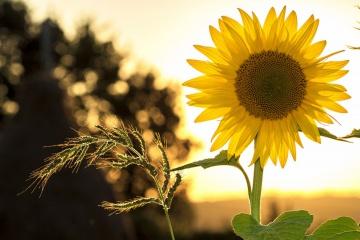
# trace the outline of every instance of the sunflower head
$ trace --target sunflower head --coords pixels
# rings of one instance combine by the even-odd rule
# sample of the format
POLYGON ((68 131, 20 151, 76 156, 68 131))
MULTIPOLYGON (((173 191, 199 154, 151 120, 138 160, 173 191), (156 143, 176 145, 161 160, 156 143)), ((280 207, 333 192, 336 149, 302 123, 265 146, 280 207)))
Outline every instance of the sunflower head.
POLYGON ((210 25, 210 33, 215 47, 195 45, 195 48, 205 55, 209 60, 188 60, 189 64, 203 74, 184 83, 185 86, 196 88, 199 92, 188 95, 190 105, 204 108, 203 112, 197 117, 196 121, 204 121, 222 118, 213 136, 213 142, 211 150, 216 150, 228 143, 228 156, 239 156, 250 143, 255 140, 255 149, 252 162, 259 160, 263 167, 269 158, 276 164, 278 160, 283 168, 286 163, 289 152, 296 160, 296 144, 302 146, 299 131, 312 140, 320 143, 320 137, 317 124, 322 123, 334 123, 327 110, 343 113, 347 111, 337 102, 350 98, 344 87, 333 82, 346 74, 347 70, 342 69, 349 61, 328 61, 328 57, 343 51, 338 51, 321 57, 327 41, 312 42, 320 21, 311 16, 299 27, 295 11, 287 15, 285 6, 278 15, 272 7, 262 25, 254 13, 250 16, 239 8, 242 23, 228 17, 222 17, 219 21, 219 30, 210 25))

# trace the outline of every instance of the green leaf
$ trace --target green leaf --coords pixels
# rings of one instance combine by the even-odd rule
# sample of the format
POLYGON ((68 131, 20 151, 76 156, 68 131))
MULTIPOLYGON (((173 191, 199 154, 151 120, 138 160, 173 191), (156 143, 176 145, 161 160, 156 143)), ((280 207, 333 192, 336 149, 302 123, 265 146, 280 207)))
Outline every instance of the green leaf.
POLYGON ((318 128, 320 135, 321 136, 329 138, 336 140, 346 142, 350 142, 342 138, 338 137, 335 135, 331 133, 327 130, 323 128, 318 128))
POLYGON ((353 129, 351 133, 343 137, 344 138, 360 138, 360 129, 353 129))
POLYGON ((233 230, 236 235, 241 237, 245 240, 255 240, 259 238, 261 232, 265 226, 259 225, 257 221, 250 215, 242 213, 237 215, 233 218, 232 223, 233 230))
POLYGON ((231 166, 235 166, 238 160, 238 159, 233 157, 230 159, 227 158, 227 152, 228 151, 224 150, 217 155, 213 158, 204 159, 204 160, 197 161, 190 163, 184 165, 173 169, 171 169, 171 171, 175 171, 182 170, 195 167, 203 167, 204 169, 216 166, 226 165, 231 166))
POLYGON ((350 232, 346 232, 338 234, 337 233, 334 237, 327 239, 330 240, 360 240, 360 231, 352 231, 350 232))
MULTIPOLYGON (((343 234, 347 235, 347 232, 360 231, 360 228, 356 222, 352 219, 348 217, 340 217, 340 218, 328 221, 319 226, 320 227, 316 230, 315 230, 313 234, 309 236, 307 236, 306 240, 318 240, 341 239, 346 239, 341 236, 343 234)), ((354 239, 360 239, 360 238, 345 238, 349 240, 354 239)), ((348 236, 352 235, 356 236, 358 234, 356 233, 352 233, 348 236)))
POLYGON ((234 217, 232 221, 233 231, 234 229, 235 234, 241 237, 245 240, 303 240, 305 233, 307 229, 310 225, 313 219, 312 215, 305 211, 296 211, 286 212, 282 214, 276 219, 271 223, 267 225, 260 225, 251 215, 245 214, 240 214, 234 217))

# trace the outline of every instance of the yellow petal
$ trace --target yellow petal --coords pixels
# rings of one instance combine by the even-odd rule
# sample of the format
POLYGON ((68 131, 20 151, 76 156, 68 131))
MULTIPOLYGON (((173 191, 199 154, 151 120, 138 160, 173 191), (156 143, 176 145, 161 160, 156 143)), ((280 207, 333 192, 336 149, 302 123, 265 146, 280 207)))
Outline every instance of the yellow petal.
POLYGON ((223 65, 217 64, 210 62, 201 60, 197 60, 189 59, 187 61, 193 68, 202 73, 209 75, 226 75, 230 77, 236 77, 236 72, 234 72, 234 69, 230 66, 223 65))
POLYGON ((267 37, 269 36, 270 30, 272 26, 276 20, 277 19, 276 12, 273 6, 269 11, 266 18, 264 22, 263 29, 266 36, 267 37))
POLYGON ((288 156, 288 150, 287 146, 284 146, 286 145, 282 142, 280 149, 279 159, 280 161, 281 167, 284 168, 286 164, 288 156))
POLYGON ((227 25, 231 28, 241 37, 245 36, 244 35, 244 29, 242 25, 238 22, 235 20, 231 18, 226 16, 222 16, 222 19, 226 25, 227 25))
POLYGON ((230 35, 232 39, 236 42, 237 46, 237 51, 239 55, 234 59, 234 61, 237 60, 237 64, 239 64, 239 65, 246 59, 247 59, 250 54, 249 50, 243 38, 229 25, 225 21, 225 24, 227 27, 230 35))
MULTIPOLYGON (((251 123, 251 127, 246 128, 243 133, 240 137, 236 147, 236 156, 240 156, 242 153, 254 139, 258 131, 260 124, 260 122, 258 121, 251 123)), ((250 125, 250 122, 249 123, 250 125)))
POLYGON ((236 147, 240 138, 241 134, 242 136, 242 132, 241 130, 237 130, 231 138, 229 142, 228 151, 228 155, 231 156, 239 157, 237 156, 236 155, 236 149, 237 151, 236 147))
POLYGON ((278 18, 279 21, 284 22, 285 20, 286 10, 286 6, 284 6, 279 15, 278 18))
POLYGON ((341 113, 347 113, 347 110, 339 104, 330 100, 328 101, 319 100, 315 101, 317 102, 324 107, 333 111, 341 113))
POLYGON ((295 119, 293 118, 292 114, 289 114, 287 117, 288 126, 294 138, 296 143, 301 147, 303 148, 303 145, 299 136, 299 128, 297 124, 295 119))
POLYGON ((224 116, 224 117, 220 122, 211 139, 212 140, 221 132, 237 124, 245 124, 247 119, 248 115, 243 109, 239 108, 233 108, 228 114, 224 116))
POLYGON ((251 18, 246 12, 241 9, 238 9, 242 19, 245 31, 249 33, 251 37, 251 39, 255 39, 256 38, 255 31, 252 19, 251 18))
POLYGON ((311 37, 311 35, 318 23, 318 21, 316 21, 307 26, 307 27, 304 31, 300 33, 300 32, 297 33, 293 40, 291 40, 291 44, 289 44, 289 47, 290 49, 288 53, 292 54, 295 52, 300 52, 303 47, 304 47, 311 37))
POLYGON ((236 125, 231 128, 226 130, 226 131, 220 133, 215 140, 212 145, 210 151, 215 151, 221 148, 222 147, 229 141, 230 137, 234 134, 234 130, 236 127, 236 125))
POLYGON ((231 94, 226 93, 228 92, 223 92, 215 95, 212 95, 204 93, 196 93, 187 95, 188 98, 198 104, 211 104, 215 107, 229 107, 237 104, 237 99, 231 94), (221 101, 218 100, 221 99, 221 101))
POLYGON ((320 143, 320 135, 317 127, 314 121, 305 115, 305 112, 301 110, 297 110, 292 112, 293 117, 296 121, 299 127, 306 136, 312 140, 320 143))
POLYGON ((302 65, 304 66, 302 66, 304 69, 315 66, 319 63, 332 56, 340 53, 344 52, 344 50, 341 50, 334 52, 324 56, 320 58, 314 59, 316 60, 305 62, 307 63, 302 65))
POLYGON ((253 22, 255 34, 255 37, 254 42, 257 49, 254 50, 257 52, 259 52, 263 50, 264 48, 264 41, 265 43, 264 35, 260 22, 258 18, 254 12, 252 13, 253 17, 253 22))
POLYGON ((302 26, 301 26, 296 35, 294 35, 294 39, 297 38, 299 38, 304 35, 304 34, 314 22, 315 20, 313 15, 312 14, 302 26))
POLYGON ((215 74, 220 74, 221 70, 217 68, 217 66, 213 63, 205 61, 199 60, 194 60, 190 59, 186 61, 195 69, 200 72, 211 75, 212 74, 217 75, 215 74))
POLYGON ((194 45, 195 48, 200 52, 210 59, 212 62, 217 63, 225 64, 229 62, 225 59, 225 58, 216 48, 204 46, 198 45, 194 45))
POLYGON ((342 61, 331 61, 319 63, 316 67, 326 69, 337 69, 337 70, 341 69, 346 66, 349 62, 349 60, 344 60, 342 61))
POLYGON ((200 114, 195 120, 195 122, 200 122, 212 120, 219 118, 225 115, 229 110, 229 108, 208 108, 201 112, 200 114))
POLYGON ((270 128, 269 121, 264 121, 262 124, 255 141, 255 149, 254 154, 252 159, 252 163, 255 163, 260 157, 260 162, 263 168, 270 154, 270 141, 272 141, 270 128))
POLYGON ((297 16, 295 12, 296 11, 292 11, 287 18, 285 22, 286 27, 290 35, 291 36, 292 36, 296 33, 297 29, 297 16))
POLYGON ((350 71, 346 70, 338 70, 326 69, 322 69, 315 72, 309 72, 308 71, 309 75, 306 74, 307 77, 310 81, 315 82, 331 82, 343 77, 344 76, 350 71))
MULTIPOLYGON (((224 22, 220 19, 218 20, 221 32, 223 35, 224 41, 230 53, 231 57, 231 59, 236 60, 241 53, 242 53, 241 50, 242 50, 239 46, 237 42, 235 42, 225 22, 224 22)), ((239 67, 238 63, 234 65, 237 69, 239 67)))
POLYGON ((211 26, 210 25, 209 29, 212 40, 214 43, 216 47, 223 55, 226 59, 230 59, 230 54, 228 50, 222 35, 221 34, 217 29, 211 26))
POLYGON ((219 86, 221 86, 228 83, 230 81, 228 80, 215 75, 213 76, 209 75, 205 75, 203 76, 197 77, 189 80, 183 83, 183 86, 192 87, 190 88, 207 89, 216 88, 219 86))
POLYGON ((346 100, 351 98, 352 97, 348 94, 344 92, 332 92, 330 93, 329 93, 328 97, 330 100, 337 101, 341 101, 346 100))
POLYGON ((320 55, 323 51, 326 45, 326 41, 324 40, 315 43, 309 46, 305 49, 304 56, 305 59, 313 59, 319 57, 320 55))

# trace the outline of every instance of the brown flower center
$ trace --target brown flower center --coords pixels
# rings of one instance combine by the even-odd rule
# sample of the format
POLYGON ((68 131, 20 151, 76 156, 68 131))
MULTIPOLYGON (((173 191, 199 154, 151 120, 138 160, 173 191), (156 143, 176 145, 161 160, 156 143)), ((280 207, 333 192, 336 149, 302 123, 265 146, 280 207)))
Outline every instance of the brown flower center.
POLYGON ((306 91, 306 78, 298 62, 286 54, 275 51, 264 51, 252 55, 242 64, 237 72, 237 77, 235 83, 236 93, 241 105, 243 105, 250 114, 263 119, 269 119, 274 120, 284 118, 293 110, 300 106, 304 98, 306 91))

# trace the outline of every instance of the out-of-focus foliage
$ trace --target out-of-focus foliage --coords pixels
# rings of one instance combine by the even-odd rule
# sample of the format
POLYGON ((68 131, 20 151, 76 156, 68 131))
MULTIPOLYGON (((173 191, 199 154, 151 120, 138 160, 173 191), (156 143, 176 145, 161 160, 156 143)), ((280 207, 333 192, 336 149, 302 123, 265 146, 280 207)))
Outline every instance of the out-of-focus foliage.
POLYGON ((31 22, 24 4, 17 2, 13 3, 5 2, 0 10, 0 43, 0 74, 1 79, 0 92, 0 104, 2 108, 1 122, 14 115, 20 110, 16 100, 16 89, 22 78, 46 67, 52 68, 53 76, 58 80, 60 85, 68 94, 68 105, 71 109, 71 115, 79 126, 90 131, 96 131, 95 126, 101 122, 111 126, 119 123, 113 116, 118 116, 122 121, 131 123, 143 130, 146 138, 150 139, 154 131, 165 137, 172 157, 184 159, 188 153, 191 142, 186 139, 182 140, 174 133, 180 122, 179 117, 175 86, 158 89, 155 85, 156 77, 151 73, 144 74, 136 73, 125 79, 121 78, 122 63, 124 56, 114 48, 112 41, 100 42, 88 23, 79 28, 74 40, 67 39, 59 25, 51 20, 46 20, 51 27, 48 31, 51 51, 48 56, 40 51, 41 42, 46 40, 42 39, 40 26, 31 22))
MULTIPOLYGON (((126 56, 114 48, 112 41, 103 42, 98 40, 90 25, 86 24, 79 28, 73 40, 66 37, 61 27, 53 20, 48 19, 40 23, 34 23, 29 16, 29 13, 24 3, 0 0, 0 129, 5 142, 14 144, 1 150, 1 167, 10 166, 19 169, 10 175, 17 180, 5 186, 15 193, 22 191, 27 173, 40 166, 43 158, 48 156, 49 150, 43 148, 15 151, 10 147, 20 143, 28 146, 49 145, 59 143, 63 137, 72 136, 64 128, 60 128, 52 121, 55 116, 41 115, 36 111, 50 112, 51 107, 47 97, 58 86, 63 90, 62 94, 56 95, 66 106, 65 111, 59 110, 60 118, 56 115, 57 119, 67 119, 71 124, 65 125, 86 132, 97 132, 95 126, 100 123, 110 127, 116 127, 120 122, 116 117, 142 130, 142 135, 149 147, 149 154, 156 159, 161 157, 155 150, 153 142, 154 132, 158 132, 167 142, 167 153, 170 159, 185 159, 192 144, 191 140, 179 138, 175 131, 180 122, 176 94, 176 87, 156 88, 157 77, 150 72, 144 74, 137 71, 128 77, 122 77, 122 64, 126 56), (25 120, 24 116, 32 116, 32 122, 25 120), (26 157, 14 156, 21 153, 27 153, 26 157), (49 129, 44 127, 43 123, 48 124, 49 129), (8 135, 14 135, 10 142, 8 135), (41 122, 35 118, 41 116, 41 122), (51 124, 56 128, 51 130, 51 124), (17 135, 13 129, 18 129, 17 135), (36 105, 37 111, 32 107, 36 105)), ((116 200, 123 200, 139 196, 151 195, 153 191, 150 180, 139 167, 133 166, 123 170, 104 171, 104 177, 111 185, 116 200)), ((140 239, 162 239, 166 224, 160 210, 151 207, 135 211, 130 220, 125 220, 127 231, 136 231, 135 236, 140 239)), ((180 187, 180 194, 174 198, 173 209, 175 230, 178 225, 182 229, 191 229, 192 212, 184 189, 180 187)), ((8 219, 0 214, 0 223, 8 219)), ((11 195, 12 202, 17 199, 15 195, 11 195)), ((41 199, 42 205, 46 202, 45 196, 41 199)), ((83 191, 90 191, 91 187, 86 187, 83 191)))
POLYGON ((37 25, 31 22, 26 7, 18 2, 0 1, 0 37, 1 41, 0 58, 4 60, 1 70, 1 87, 4 91, 1 98, 0 159, 0 239, 34 239, 38 240, 55 239, 125 239, 132 235, 127 234, 129 228, 124 222, 125 218, 108 218, 99 208, 93 207, 103 199, 114 200, 111 188, 97 170, 81 171, 75 180, 70 171, 65 171, 59 176, 58 181, 52 181, 47 190, 47 197, 39 199, 37 195, 25 194, 17 196, 24 188, 29 172, 40 166, 43 159, 51 154, 51 150, 43 146, 60 143, 67 137, 72 135, 70 128, 74 126, 67 116, 67 111, 64 107, 64 95, 58 86, 58 82, 51 76, 51 69, 58 56, 52 53, 52 41, 49 36, 55 41, 64 41, 63 33, 49 21, 37 25), (118 225, 124 226, 120 231, 118 225))
POLYGON ((0 9, 0 107, 1 105, 0 114, 0 120, 2 124, 5 121, 10 117, 14 115, 18 112, 18 105, 15 100, 15 96, 16 86, 19 85, 21 76, 24 74, 24 67, 22 61, 22 53, 21 47, 29 38, 29 18, 27 14, 26 9, 21 3, 8 3, 1 1, 2 6, 0 9))

